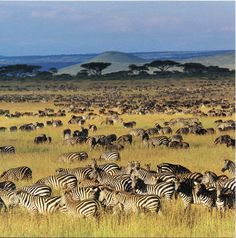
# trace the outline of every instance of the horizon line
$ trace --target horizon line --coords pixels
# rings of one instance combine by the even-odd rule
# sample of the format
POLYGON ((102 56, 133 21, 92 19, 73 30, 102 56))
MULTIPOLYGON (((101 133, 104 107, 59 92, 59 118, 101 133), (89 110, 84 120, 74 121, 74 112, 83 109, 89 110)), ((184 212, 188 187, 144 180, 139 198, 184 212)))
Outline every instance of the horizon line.
POLYGON ((86 53, 67 53, 49 54, 42 54, 24 55, 0 55, 0 57, 43 57, 52 56, 56 56, 81 55, 87 55, 102 54, 108 52, 115 52, 132 54, 141 53, 155 53, 176 52, 213 52, 230 51, 235 51, 235 49, 218 49, 216 50, 170 50, 152 51, 137 51, 131 52, 115 50, 109 50, 100 52, 86 53))

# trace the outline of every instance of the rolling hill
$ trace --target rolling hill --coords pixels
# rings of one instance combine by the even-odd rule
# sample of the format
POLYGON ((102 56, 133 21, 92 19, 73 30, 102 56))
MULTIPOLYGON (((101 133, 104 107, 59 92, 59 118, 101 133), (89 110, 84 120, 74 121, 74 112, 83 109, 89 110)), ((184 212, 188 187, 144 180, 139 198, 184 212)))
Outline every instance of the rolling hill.
MULTIPOLYGON (((128 53, 125 53, 113 51, 109 51, 101 54, 93 58, 88 61, 82 63, 97 62, 108 62, 112 64, 103 72, 106 73, 115 72, 124 70, 128 70, 128 66, 131 64, 142 65, 149 61, 144 59, 143 59, 128 53)), ((58 74, 66 73, 68 74, 75 75, 82 69, 81 64, 76 64, 71 66, 63 68, 59 70, 58 74)))
POLYGON ((190 58, 186 60, 180 60, 183 62, 191 62, 200 63, 207 66, 216 66, 223 67, 231 69, 235 69, 235 52, 233 51, 229 51, 231 52, 226 52, 220 53, 215 55, 198 57, 190 58))

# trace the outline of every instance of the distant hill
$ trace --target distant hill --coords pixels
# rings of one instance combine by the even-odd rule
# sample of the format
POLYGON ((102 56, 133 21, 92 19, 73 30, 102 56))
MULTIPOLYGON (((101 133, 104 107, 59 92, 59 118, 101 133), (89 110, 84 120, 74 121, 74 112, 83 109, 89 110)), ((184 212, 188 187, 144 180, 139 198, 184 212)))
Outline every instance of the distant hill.
MULTIPOLYGON (((112 64, 103 72, 106 73, 115 72, 123 70, 128 70, 128 66, 131 64, 141 65, 146 63, 148 61, 144 59, 140 58, 129 53, 125 53, 113 51, 108 51, 110 52, 105 52, 83 63, 96 62, 108 62, 112 64)), ((81 64, 76 64, 71 66, 60 69, 58 73, 60 74, 65 73, 73 75, 75 75, 82 69, 81 64)))
POLYGON ((124 53, 111 51, 104 54, 90 54, 51 55, 41 56, 6 56, 0 55, 0 66, 4 65, 15 64, 31 64, 38 65, 42 66, 45 71, 52 67, 59 69, 78 64, 87 62, 92 60, 99 60, 99 58, 104 57, 102 61, 111 59, 111 53, 114 60, 114 65, 109 68, 111 72, 113 66, 117 69, 126 69, 128 63, 141 63, 149 61, 152 61, 156 59, 163 60, 172 60, 184 62, 201 62, 207 64, 213 64, 218 65, 222 67, 227 67, 234 68, 234 50, 225 50, 223 51, 168 51, 146 52, 124 53), (98 59, 94 58, 98 56, 98 59))
POLYGON ((216 66, 223 67, 231 69, 235 69, 235 52, 233 51, 229 52, 225 52, 214 55, 208 56, 198 57, 190 58, 186 60, 182 60, 182 62, 193 62, 200 63, 207 66, 216 66))

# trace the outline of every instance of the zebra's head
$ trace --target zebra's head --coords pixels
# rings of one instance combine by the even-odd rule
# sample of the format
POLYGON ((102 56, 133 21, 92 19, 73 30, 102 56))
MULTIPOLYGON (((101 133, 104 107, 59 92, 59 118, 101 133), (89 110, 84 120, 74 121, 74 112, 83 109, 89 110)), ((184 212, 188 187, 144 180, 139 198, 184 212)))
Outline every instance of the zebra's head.
POLYGON ((220 170, 223 172, 224 172, 229 169, 230 165, 233 164, 233 161, 227 160, 228 159, 224 160, 224 165, 222 169, 220 170))

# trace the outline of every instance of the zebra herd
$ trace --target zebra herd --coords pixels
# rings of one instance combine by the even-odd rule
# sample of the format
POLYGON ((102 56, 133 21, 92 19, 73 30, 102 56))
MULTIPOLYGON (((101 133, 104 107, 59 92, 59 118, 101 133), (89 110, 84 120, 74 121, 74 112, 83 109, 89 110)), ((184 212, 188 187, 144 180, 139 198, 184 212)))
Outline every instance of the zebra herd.
POLYGON ((150 164, 146 164, 146 169, 137 161, 128 162, 127 166, 121 167, 112 161, 104 164, 98 164, 97 160, 93 159, 91 164, 83 167, 69 169, 63 168, 58 168, 54 174, 40 179, 29 186, 18 187, 15 183, 23 180, 32 181, 33 177, 32 170, 28 167, 24 166, 10 169, 3 172, 0 176, 0 206, 1 210, 7 211, 15 209, 19 206, 34 214, 62 213, 79 217, 89 217, 98 218, 101 213, 143 213, 150 212, 164 215, 163 208, 164 201, 172 203, 178 199, 182 200, 185 211, 189 210, 192 204, 198 204, 204 206, 211 211, 214 207, 222 213, 229 209, 235 209, 235 192, 236 188, 235 171, 235 163, 230 160, 225 160, 221 170, 224 174, 227 171, 231 174, 231 178, 223 174, 218 175, 212 171, 205 171, 204 173, 194 172, 179 164, 163 163, 157 165, 155 170, 151 170, 150 164))

